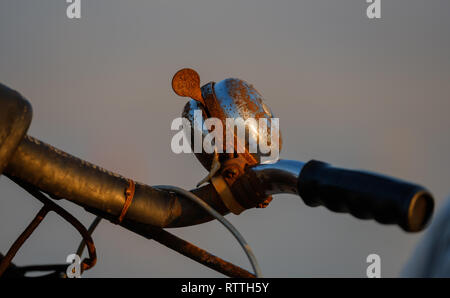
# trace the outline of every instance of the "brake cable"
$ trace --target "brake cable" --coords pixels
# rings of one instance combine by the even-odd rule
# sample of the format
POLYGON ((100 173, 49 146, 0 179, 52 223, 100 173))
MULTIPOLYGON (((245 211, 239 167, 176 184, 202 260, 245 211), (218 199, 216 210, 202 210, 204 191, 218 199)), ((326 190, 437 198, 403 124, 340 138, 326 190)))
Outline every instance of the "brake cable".
POLYGON ((245 252, 250 262, 255 273, 256 277, 262 277, 261 270, 254 254, 249 246, 246 241, 236 228, 223 216, 202 200, 194 194, 181 188, 175 186, 159 185, 154 188, 159 188, 177 193, 189 199, 201 207, 211 215, 217 219, 221 224, 225 226, 236 239, 239 243, 245 252))
MULTIPOLYGON (((257 278, 262 278, 262 273, 260 267, 254 254, 252 250, 244 238, 234 226, 223 216, 215 210, 208 204, 192 193, 179 187, 167 185, 158 185, 153 187, 176 193, 185 197, 189 199, 198 205, 219 221, 223 225, 225 226, 236 239, 241 246, 245 252, 249 260, 257 278)), ((100 222, 102 218, 98 216, 94 220, 91 224, 88 229, 88 233, 91 235, 96 228, 100 222)), ((85 247, 85 242, 86 241, 82 240, 77 251, 77 255, 81 256, 85 247)))

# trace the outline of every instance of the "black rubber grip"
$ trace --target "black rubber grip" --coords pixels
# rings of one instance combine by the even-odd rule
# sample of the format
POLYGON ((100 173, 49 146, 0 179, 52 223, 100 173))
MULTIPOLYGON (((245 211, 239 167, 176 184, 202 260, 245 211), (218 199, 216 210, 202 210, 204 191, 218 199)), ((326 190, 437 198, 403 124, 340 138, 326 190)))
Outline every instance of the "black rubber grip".
POLYGON ((308 206, 317 206, 322 205, 335 212, 347 212, 360 219, 368 219, 372 218, 383 224, 397 224, 406 231, 413 232, 422 230, 430 219, 434 206, 434 201, 432 196, 426 189, 421 186, 385 176, 363 171, 337 168, 323 162, 312 160, 305 164, 299 176, 298 183, 299 195, 308 206))

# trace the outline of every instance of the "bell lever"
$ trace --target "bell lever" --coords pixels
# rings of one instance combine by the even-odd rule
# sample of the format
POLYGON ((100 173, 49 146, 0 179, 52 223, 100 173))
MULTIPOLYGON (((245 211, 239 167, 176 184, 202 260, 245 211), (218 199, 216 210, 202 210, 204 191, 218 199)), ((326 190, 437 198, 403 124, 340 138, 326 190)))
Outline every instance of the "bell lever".
POLYGON ((202 96, 202 93, 200 85, 200 77, 198 73, 194 70, 189 68, 185 68, 180 70, 173 76, 172 83, 172 88, 176 94, 182 97, 189 97, 201 103, 205 108, 206 106, 204 100, 202 96))
MULTIPOLYGON (((172 83, 172 87, 175 93, 180 96, 185 97, 189 97, 193 99, 202 104, 205 109, 207 108, 206 104, 203 98, 201 89, 200 84, 200 79, 199 74, 194 70, 189 68, 185 68, 180 70, 173 76, 172 83)), ((200 181, 197 185, 197 187, 207 182, 218 172, 221 167, 218 154, 215 149, 211 164, 211 168, 207 176, 200 181)))

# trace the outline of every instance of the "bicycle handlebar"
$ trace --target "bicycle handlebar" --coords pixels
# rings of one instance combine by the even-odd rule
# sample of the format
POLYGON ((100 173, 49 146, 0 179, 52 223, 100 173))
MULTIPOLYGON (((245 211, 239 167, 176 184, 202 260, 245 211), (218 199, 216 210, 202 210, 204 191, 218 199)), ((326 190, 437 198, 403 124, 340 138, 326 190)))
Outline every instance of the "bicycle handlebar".
MULTIPOLYGON (((433 200, 431 194, 423 187, 385 176, 359 171, 336 168, 322 162, 312 161, 305 163, 295 161, 281 160, 276 163, 256 166, 248 169, 254 172, 264 186, 266 195, 285 193, 298 194, 308 206, 322 205, 335 212, 347 212, 360 219, 373 218, 382 224, 397 224, 406 231, 412 232, 422 230, 430 218, 433 208, 433 200)), ((125 198, 123 193, 128 184, 128 179, 70 155, 30 136, 25 136, 5 170, 6 175, 16 177, 36 186, 56 198, 65 198, 85 208, 90 212, 113 221, 121 211, 125 198)), ((186 199, 169 192, 136 182, 136 189, 133 201, 127 213, 126 220, 147 224, 158 227, 179 227, 199 224, 213 219, 211 216, 186 199)), ((229 213, 213 186, 209 184, 191 191, 223 215, 229 213)))
MULTIPOLYGON (((434 204, 431 194, 423 187, 388 177, 365 172, 335 168, 322 162, 312 161, 305 163, 294 161, 281 160, 276 163, 253 166, 245 169, 251 179, 237 185, 247 189, 247 193, 237 190, 236 200, 242 199, 247 209, 257 205, 242 196, 252 195, 252 185, 258 184, 257 191, 261 190, 265 196, 282 193, 298 194, 308 206, 323 205, 334 212, 348 212, 358 218, 373 218, 380 223, 397 224, 405 230, 413 232, 423 229, 431 216, 434 204)), ((0 172, 4 167, 4 173, 33 185, 56 199, 65 198, 83 207, 96 215, 115 221, 122 210, 126 199, 124 193, 130 180, 64 152, 25 134, 31 119, 31 106, 20 94, 0 84, 0 142, 0 172)), ((160 228, 189 226, 202 223, 213 219, 209 214, 187 199, 168 191, 162 190, 137 182, 134 197, 123 222, 146 224, 160 228)), ((222 215, 230 212, 213 186, 210 184, 191 191, 222 215)), ((245 180, 245 175, 238 179, 245 180)))
MULTIPOLYGON (((53 147, 30 136, 25 136, 13 155, 4 171, 5 175, 15 177, 35 186, 50 195, 55 199, 64 198, 81 206, 90 212, 113 221, 119 216, 124 205, 125 199, 124 192, 130 181, 124 177, 78 158, 53 147)), ((193 225, 212 220, 211 216, 190 201, 167 191, 158 189, 141 183, 136 183, 135 195, 124 219, 158 227, 179 227, 193 225)), ((228 211, 211 185, 207 185, 191 191, 200 197, 217 211, 225 215, 228 211)))
POLYGON ((397 224, 407 232, 415 232, 423 229, 431 216, 434 205, 432 196, 426 189, 421 186, 389 177, 362 171, 337 168, 323 162, 312 160, 303 167, 298 180, 298 187, 299 193, 305 203, 309 206, 323 205, 335 212, 347 212, 358 218, 363 219, 373 218, 378 222, 385 224, 397 224))
POLYGON ((322 205, 334 212, 346 212, 360 219, 375 219, 378 223, 389 224, 398 224, 404 231, 413 232, 422 230, 428 222, 433 211, 434 203, 432 196, 424 187, 390 177, 358 170, 341 169, 319 161, 312 160, 305 164, 299 161, 281 160, 276 163, 260 165, 253 168, 258 178, 266 185, 268 194, 287 193, 299 195, 307 206, 313 207, 322 205))

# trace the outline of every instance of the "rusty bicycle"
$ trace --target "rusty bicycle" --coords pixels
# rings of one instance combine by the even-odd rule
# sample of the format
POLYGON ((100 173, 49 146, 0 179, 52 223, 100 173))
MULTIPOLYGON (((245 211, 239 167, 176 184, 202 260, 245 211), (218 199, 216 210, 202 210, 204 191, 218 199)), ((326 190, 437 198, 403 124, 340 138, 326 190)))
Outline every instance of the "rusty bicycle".
MULTIPOLYGON (((416 232, 425 228, 433 212, 434 200, 429 191, 422 186, 386 176, 364 171, 339 168, 323 162, 314 160, 306 162, 279 159, 263 162, 264 153, 249 150, 250 142, 266 137, 249 122, 241 123, 242 129, 250 134, 240 142, 245 151, 231 153, 220 150, 195 152, 195 156, 210 173, 196 188, 189 191, 169 186, 152 186, 134 181, 66 153, 26 134, 32 119, 32 109, 29 101, 16 91, 0 84, 0 172, 44 204, 42 208, 5 255, 0 255, 0 277, 26 277, 30 271, 47 271, 43 277, 67 277, 67 264, 19 266, 13 264, 12 259, 22 245, 49 212, 55 212, 75 227, 83 238, 77 253, 81 256, 86 245, 90 256, 81 262, 81 272, 92 268, 97 260, 95 247, 91 235, 101 219, 108 220, 144 237, 154 240, 204 265, 230 277, 261 277, 261 271, 248 245, 240 234, 223 216, 229 213, 240 214, 249 208, 265 208, 277 194, 286 193, 298 195, 305 204, 312 207, 322 205, 334 212, 347 212, 360 219, 373 219, 382 224, 396 224, 407 232, 416 232), (215 219, 221 221, 233 234, 245 250, 254 270, 252 273, 214 255, 168 232, 165 228, 192 226, 215 219), (89 228, 84 227, 76 218, 59 206, 56 202, 65 198, 98 217, 89 228)), ((172 87, 177 95, 191 98, 185 106, 182 114, 191 130, 198 132, 203 139, 212 131, 194 119, 194 111, 199 111, 206 120, 214 117, 224 122, 226 118, 261 119, 273 119, 273 113, 253 86, 242 80, 233 78, 208 83, 200 87, 200 77, 194 70, 186 68, 177 72, 172 80, 172 87)), ((281 147, 282 135, 269 126, 266 133, 276 135, 271 144, 281 147)), ((196 141, 191 139, 191 146, 196 141)))

